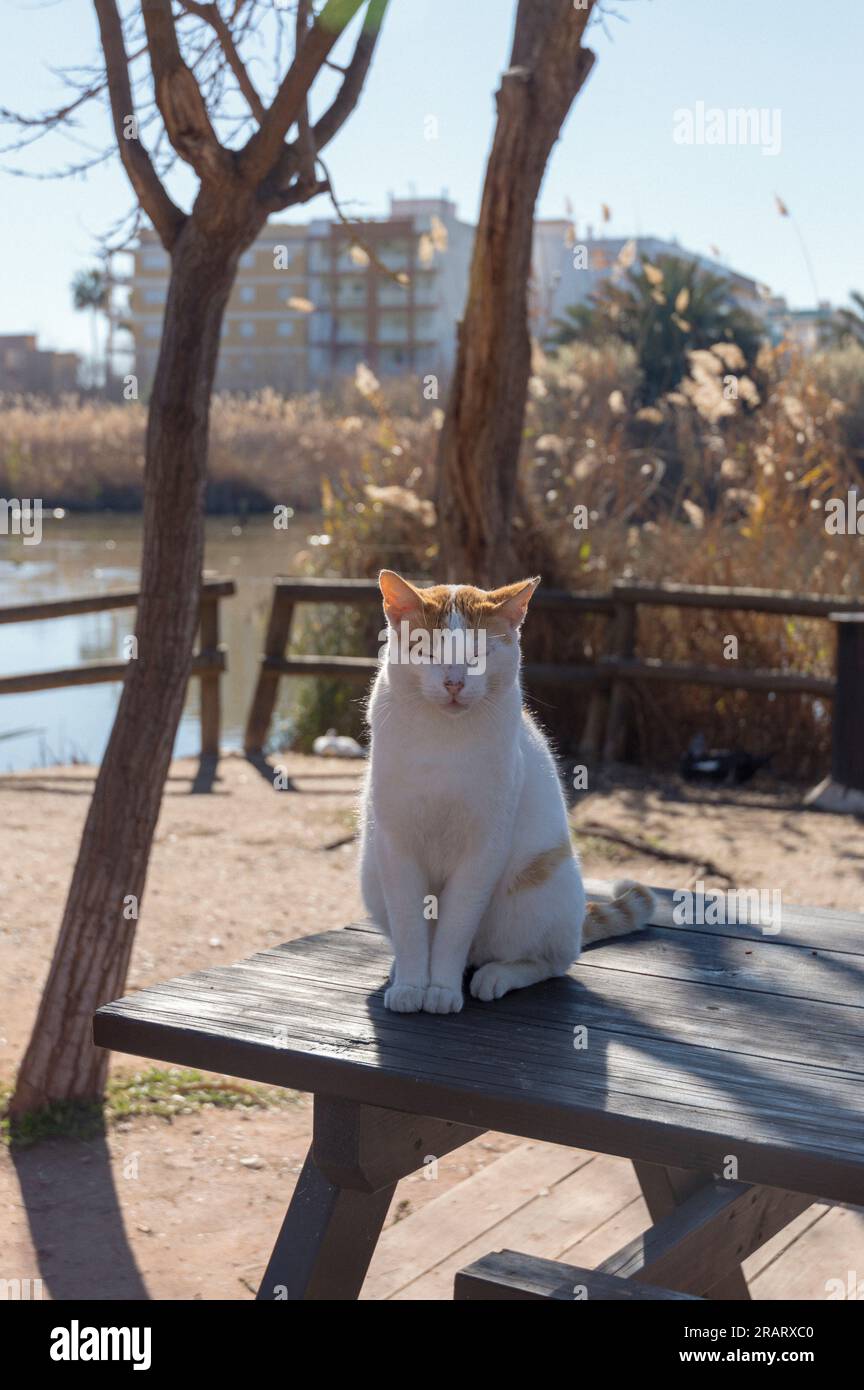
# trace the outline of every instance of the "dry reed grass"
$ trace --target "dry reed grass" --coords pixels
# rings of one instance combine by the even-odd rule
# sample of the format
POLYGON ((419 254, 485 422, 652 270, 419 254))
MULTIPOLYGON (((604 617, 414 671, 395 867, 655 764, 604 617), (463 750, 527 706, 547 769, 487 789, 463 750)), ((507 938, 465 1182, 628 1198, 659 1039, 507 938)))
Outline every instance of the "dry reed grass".
MULTIPOLYGON (((379 434, 379 422, 354 391, 350 410, 338 400, 323 400, 317 395, 286 399, 269 390, 252 397, 218 395, 214 398, 211 420, 208 508, 223 512, 269 509, 278 504, 314 511, 320 507, 322 479, 354 468, 379 434)), ((33 398, 0 396, 0 497, 40 497, 46 506, 138 510, 142 496, 146 407, 143 402, 104 403, 71 396, 54 402, 33 398)), ((405 411, 400 416, 400 433, 412 446, 434 437, 428 418, 405 411)), ((403 392, 405 407, 422 398, 421 392, 403 392)))
MULTIPOLYGON (((763 351, 751 381, 729 344, 692 355, 689 376, 653 408, 637 407, 638 371, 630 350, 612 344, 602 347, 571 346, 552 358, 537 352, 530 390, 514 538, 521 569, 542 573, 547 584, 579 590, 609 588, 616 579, 760 587, 849 596, 864 592, 860 536, 827 533, 825 502, 859 486, 864 455, 864 350, 852 346, 807 357, 786 346, 763 351)), ((425 404, 418 381, 407 379, 381 387, 367 370, 332 398, 215 397, 212 416, 210 505, 221 511, 272 507, 323 508, 328 541, 308 561, 319 572, 369 577, 384 564, 417 575, 437 575, 439 546, 434 514, 434 455, 441 410, 425 404)), ((46 505, 134 507, 140 504, 145 416, 143 404, 103 405, 71 399, 55 403, 0 399, 0 496, 41 496, 46 505)), ((812 697, 746 695, 716 689, 645 687, 634 696, 631 752, 651 761, 670 763, 697 729, 718 743, 776 752, 776 770, 808 778, 825 769, 830 733, 828 711, 812 697)), ((640 616, 638 654, 718 665, 726 636, 737 636, 742 666, 831 673, 832 635, 828 623, 726 612, 645 608, 640 616)), ((593 660, 606 643, 605 623, 588 618, 563 625, 544 618, 528 628, 528 653, 535 659, 593 660)), ((301 745, 335 717, 347 733, 361 728, 360 706, 328 682, 304 683, 299 726, 301 745)), ((299 634, 304 650, 367 650, 378 623, 318 609, 299 634)), ((581 731, 583 695, 554 690, 541 710, 565 751, 574 749, 581 731)))
MULTIPOLYGON (((848 348, 807 358, 786 346, 764 351, 752 382, 728 345, 694 356, 687 380, 649 411, 635 407, 638 374, 631 352, 612 345, 602 348, 573 347, 550 359, 538 353, 532 378, 521 473, 521 505, 515 526, 516 550, 524 572, 541 572, 547 584, 579 590, 607 590, 615 580, 768 588, 850 597, 864 592, 864 564, 859 536, 827 533, 825 503, 858 485, 864 453, 864 350, 848 348)), ((430 462, 409 445, 393 452, 399 427, 373 389, 367 395, 379 407, 380 433, 362 457, 360 473, 345 474, 325 488, 325 528, 332 541, 316 562, 330 573, 373 576, 381 565, 435 577, 439 542, 426 505, 435 492, 430 462)), ((753 695, 713 688, 645 686, 634 692, 630 753, 669 766, 698 730, 716 744, 773 753, 775 771, 809 779, 825 771, 830 740, 830 712, 814 697, 753 695)), ((640 614, 637 653, 676 662, 723 665, 725 638, 736 636, 741 666, 832 674, 834 636, 827 622, 733 612, 644 608, 640 614)), ((605 621, 588 617, 566 623, 539 614, 526 631, 527 655, 536 660, 592 661, 606 647, 605 621)), ((586 706, 583 692, 544 690, 540 712, 568 755, 577 747, 586 706)), ((329 616, 320 613, 304 650, 326 650, 329 616)), ((315 726, 316 691, 307 687, 300 733, 305 738, 315 726)), ((345 716, 357 733, 360 714, 347 709, 345 716)))

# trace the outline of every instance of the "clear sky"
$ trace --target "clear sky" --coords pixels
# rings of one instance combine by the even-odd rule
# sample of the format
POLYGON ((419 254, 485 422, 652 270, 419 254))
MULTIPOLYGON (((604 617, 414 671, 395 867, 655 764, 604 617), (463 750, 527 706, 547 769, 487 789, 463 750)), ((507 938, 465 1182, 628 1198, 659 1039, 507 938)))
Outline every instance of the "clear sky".
MULTIPOLYGON (((580 231, 601 225, 601 204, 611 208, 610 234, 674 236, 686 247, 707 254, 716 246, 729 265, 767 283, 795 306, 811 305, 816 297, 844 303, 851 287, 864 290, 861 141, 864 122, 864 2, 839 0, 822 6, 794 0, 608 0, 620 16, 591 31, 598 62, 552 156, 538 206, 542 217, 563 217, 569 201, 580 231), (759 108, 768 123, 780 119, 780 153, 765 155, 759 145, 679 144, 673 138, 676 110, 759 108), (813 264, 815 290, 795 227, 775 210, 775 192, 787 203, 813 264)), ((476 216, 494 117, 494 91, 509 48, 515 0, 393 0, 360 108, 330 148, 328 161, 340 199, 362 216, 386 211, 387 194, 434 194, 446 189, 466 220, 476 216), (438 139, 427 139, 429 115, 437 119, 438 139)), ((38 331, 44 346, 88 350, 88 317, 71 311, 68 281, 92 256, 96 237, 122 215, 131 199, 117 160, 83 179, 35 182, 0 173, 0 332, 38 331)), ((96 29, 91 0, 0 0, 3 40, 0 62, 0 104, 33 112, 59 104, 61 88, 49 69, 88 61, 95 53, 96 29)), ((61 164, 73 147, 57 139, 0 160, 44 175, 61 164)), ((321 197, 295 216, 330 215, 329 202, 321 197)), ((106 127, 99 112, 81 133, 94 142, 106 127)))

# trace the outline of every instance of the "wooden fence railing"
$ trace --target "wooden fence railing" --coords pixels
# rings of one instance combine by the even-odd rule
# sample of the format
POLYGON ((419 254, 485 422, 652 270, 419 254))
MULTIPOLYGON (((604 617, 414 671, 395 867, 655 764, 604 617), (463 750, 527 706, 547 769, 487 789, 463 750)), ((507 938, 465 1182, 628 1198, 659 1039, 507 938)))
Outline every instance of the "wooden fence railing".
POLYGON ((834 616, 859 614, 864 608, 864 601, 833 596, 802 595, 795 592, 738 587, 686 586, 671 583, 654 586, 617 583, 611 593, 615 610, 608 654, 599 663, 612 677, 608 708, 594 715, 598 723, 604 723, 603 758, 611 761, 620 757, 627 735, 626 683, 648 681, 778 693, 802 693, 832 699, 836 688, 836 679, 816 676, 808 672, 749 669, 730 663, 720 666, 669 663, 655 658, 634 659, 639 606, 723 610, 828 619, 834 616))
MULTIPOLYGON (((703 685, 765 692, 802 693, 829 699, 836 697, 833 726, 833 776, 845 785, 864 789, 864 601, 769 590, 669 584, 654 586, 619 583, 609 592, 577 593, 539 589, 531 606, 564 612, 599 614, 607 618, 607 652, 592 664, 527 663, 524 669, 526 684, 577 683, 590 688, 591 695, 582 742, 583 757, 620 758, 627 734, 628 686, 643 681, 703 685), (836 678, 828 678, 807 672, 748 669, 736 665, 712 666, 673 663, 635 656, 639 606, 732 610, 834 620, 837 631, 836 678)), ((259 673, 245 732, 244 746, 248 753, 259 755, 266 740, 282 676, 314 675, 368 681, 378 668, 376 659, 344 656, 287 655, 295 607, 302 603, 380 604, 380 590, 373 580, 279 579, 275 585, 259 673)))
MULTIPOLYGON (((192 674, 200 680, 200 713, 203 756, 216 756, 219 750, 221 723, 220 678, 227 668, 225 649, 220 644, 219 603, 236 592, 234 580, 206 576, 201 585, 199 631, 200 647, 194 658, 192 674)), ((47 689, 124 681, 129 663, 110 659, 93 659, 77 667, 0 677, 0 695, 40 691, 47 689)), ((139 596, 138 590, 124 590, 104 594, 21 605, 0 607, 0 625, 51 619, 137 606, 139 596)))
MULTIPOLYGON (((259 674, 246 727, 244 746, 248 753, 259 754, 266 739, 277 697, 279 680, 284 675, 314 675, 369 681, 379 667, 376 659, 344 656, 298 655, 286 657, 295 607, 299 603, 344 603, 360 605, 381 605, 379 584, 371 580, 278 579, 275 586, 259 674)), ((572 612, 613 613, 613 603, 607 595, 576 594, 540 589, 532 601, 533 605, 549 609, 566 608, 572 612)), ((552 680, 595 683, 598 669, 593 666, 528 664, 525 668, 526 680, 535 683, 552 680)))

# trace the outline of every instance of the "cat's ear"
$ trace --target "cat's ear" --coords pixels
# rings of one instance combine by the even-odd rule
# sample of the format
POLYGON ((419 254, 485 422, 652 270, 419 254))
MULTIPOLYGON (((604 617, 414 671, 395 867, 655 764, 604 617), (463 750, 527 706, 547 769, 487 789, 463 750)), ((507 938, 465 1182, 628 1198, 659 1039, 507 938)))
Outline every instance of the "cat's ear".
POLYGON ((530 599, 540 582, 539 576, 490 592, 488 599, 496 605, 496 613, 507 620, 513 628, 519 628, 524 620, 530 599))
POLYGON ((378 582, 383 596, 385 617, 394 627, 401 621, 419 613, 422 606, 422 600, 418 590, 395 572, 385 569, 380 572, 378 582))

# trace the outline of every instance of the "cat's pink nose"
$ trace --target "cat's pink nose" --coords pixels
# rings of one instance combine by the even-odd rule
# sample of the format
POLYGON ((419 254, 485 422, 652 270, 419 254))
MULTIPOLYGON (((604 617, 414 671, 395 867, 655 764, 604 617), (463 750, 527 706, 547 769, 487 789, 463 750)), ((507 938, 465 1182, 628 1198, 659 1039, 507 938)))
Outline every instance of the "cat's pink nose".
POLYGON ((445 689, 453 696, 457 695, 464 688, 465 680, 454 680, 445 680, 444 683, 445 689))

